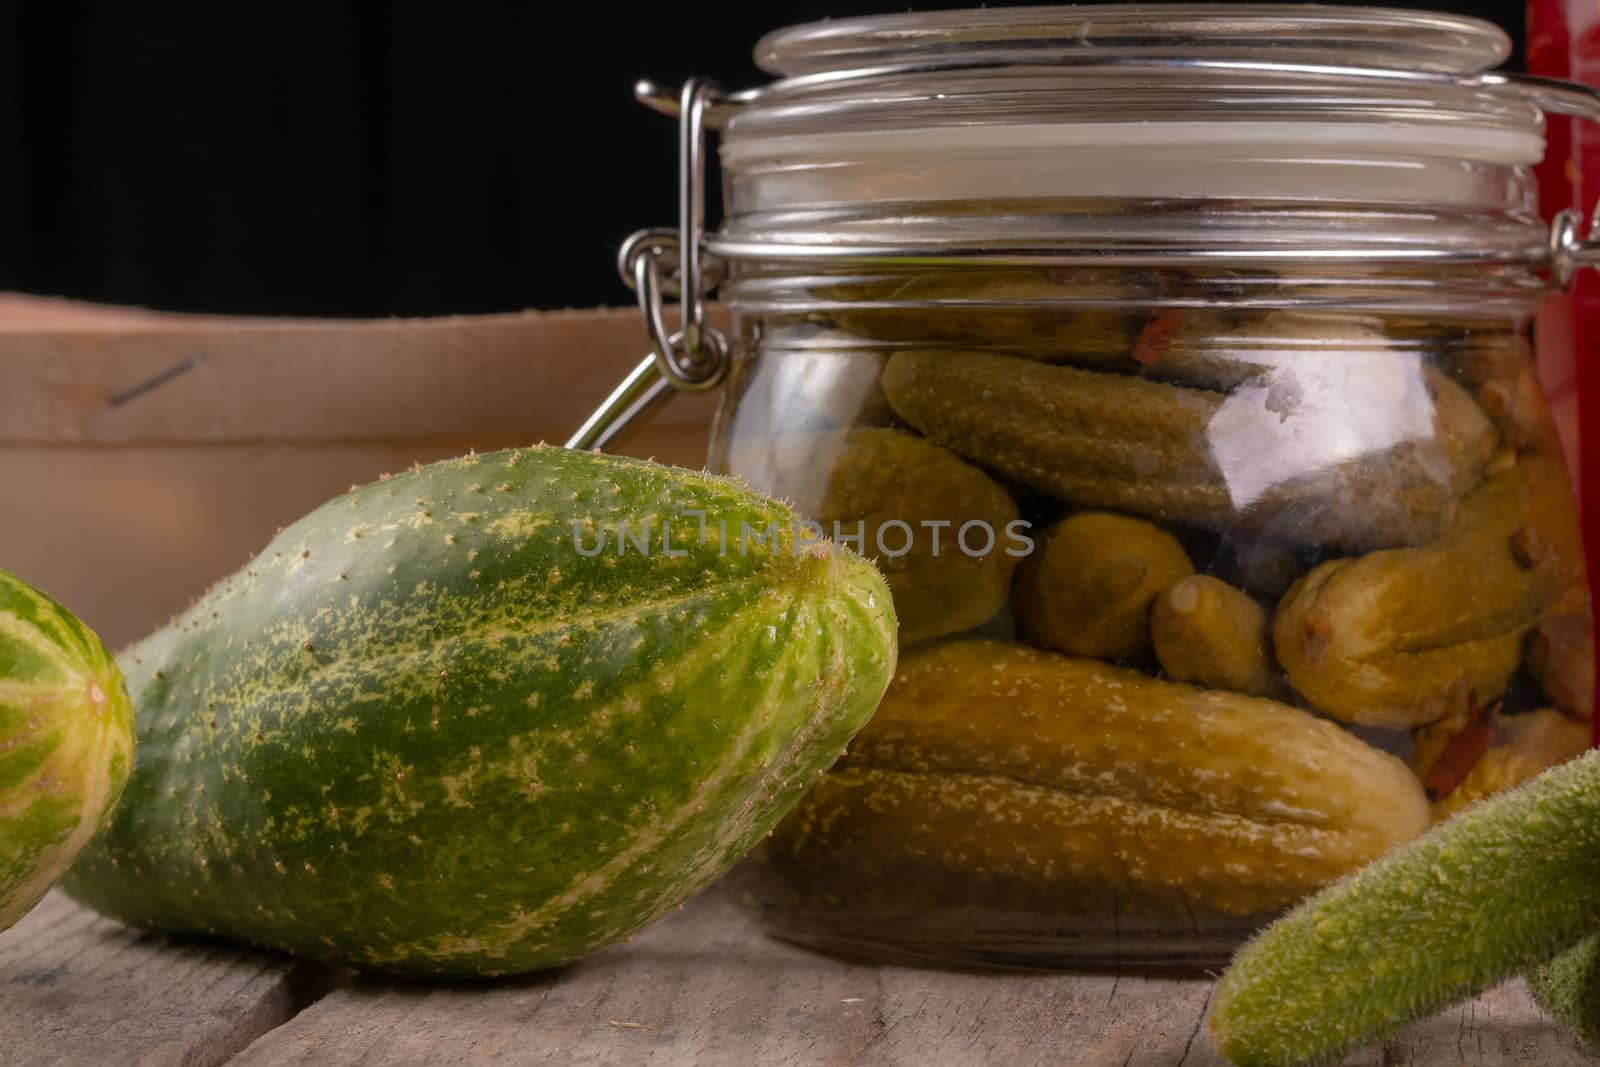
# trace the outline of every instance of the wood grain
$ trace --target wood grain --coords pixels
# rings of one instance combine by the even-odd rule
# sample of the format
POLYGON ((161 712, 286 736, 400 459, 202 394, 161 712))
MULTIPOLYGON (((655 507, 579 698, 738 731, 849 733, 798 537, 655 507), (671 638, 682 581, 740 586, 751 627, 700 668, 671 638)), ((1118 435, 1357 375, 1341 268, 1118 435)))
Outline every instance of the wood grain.
POLYGON ((19 924, 0 935, 0 1061, 10 1067, 138 1064, 142 1067, 203 1067, 224 1062, 256 1038, 287 1020, 346 976, 342 972, 274 955, 205 944, 183 944, 152 934, 140 934, 89 911, 54 893, 19 924))
MULTIPOLYGON (((841 1064, 898 1065, 1033 1064, 1216 1067, 1224 1062, 1211 1049, 1202 1025, 1212 986, 1206 981, 1105 976, 953 973, 905 967, 864 967, 826 958, 768 940, 715 889, 633 940, 551 975, 480 987, 411 987, 362 978, 339 990, 251 1044, 233 1063, 253 1067, 361 1062, 379 1067, 440 1062, 514 1064, 841 1064)), ((1393 1040, 1352 1057, 1351 1064, 1574 1067, 1593 1062, 1538 1013, 1520 982, 1410 1028, 1393 1040)))
MULTIPOLYGON (((216 444, 404 441, 417 438, 508 437, 521 441, 564 438, 649 349, 637 309, 625 307, 417 319, 348 320, 238 319, 103 312, 79 326, 0 329, 0 445, 216 444)), ((716 399, 705 395, 679 397, 651 418, 657 427, 703 427, 716 399)), ((719 308, 713 321, 727 323, 719 308)))

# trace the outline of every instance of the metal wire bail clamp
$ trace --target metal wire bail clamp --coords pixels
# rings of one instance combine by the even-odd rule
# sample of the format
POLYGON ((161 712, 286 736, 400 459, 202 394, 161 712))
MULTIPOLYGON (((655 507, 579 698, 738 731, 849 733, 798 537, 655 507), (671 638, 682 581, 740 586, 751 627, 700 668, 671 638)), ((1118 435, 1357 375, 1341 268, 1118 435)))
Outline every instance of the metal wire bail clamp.
MULTIPOLYGON (((723 100, 722 92, 709 78, 689 78, 675 102, 679 117, 679 226, 676 233, 658 229, 638 230, 619 249, 618 268, 624 282, 634 290, 652 349, 565 443, 569 449, 603 449, 623 438, 677 390, 700 392, 718 387, 728 371, 729 344, 723 333, 705 322, 704 297, 709 288, 705 242, 705 196, 706 110, 723 100), (664 296, 675 293, 679 302, 680 328, 670 332, 666 324, 664 296)), ((639 82, 634 93, 645 103, 659 107, 663 92, 651 82, 639 82)))

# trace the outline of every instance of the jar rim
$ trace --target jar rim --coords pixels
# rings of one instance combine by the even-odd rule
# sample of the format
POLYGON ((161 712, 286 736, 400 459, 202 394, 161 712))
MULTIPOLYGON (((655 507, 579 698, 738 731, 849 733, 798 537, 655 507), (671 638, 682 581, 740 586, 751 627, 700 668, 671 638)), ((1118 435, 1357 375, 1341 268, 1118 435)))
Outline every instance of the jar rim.
POLYGON ((799 24, 774 31, 760 38, 753 52, 759 68, 783 78, 805 78, 881 67, 951 62, 999 66, 1080 58, 1089 53, 1100 59, 1252 59, 1267 54, 1275 61, 1335 67, 1344 66, 1468 75, 1492 69, 1509 58, 1512 43, 1502 29, 1487 21, 1467 16, 1395 8, 1257 4, 1128 4, 1025 6, 879 15, 799 24))

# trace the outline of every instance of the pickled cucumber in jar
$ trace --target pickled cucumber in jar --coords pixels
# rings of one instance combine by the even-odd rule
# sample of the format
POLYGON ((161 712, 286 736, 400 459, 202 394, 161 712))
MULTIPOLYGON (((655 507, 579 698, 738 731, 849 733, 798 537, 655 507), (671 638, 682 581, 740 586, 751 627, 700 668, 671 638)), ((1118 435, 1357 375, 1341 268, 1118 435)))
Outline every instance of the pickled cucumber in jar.
MULTIPOLYGON (((759 851, 744 874, 775 926, 803 940, 836 945, 842 922, 854 937, 972 959, 974 929, 1038 931, 1070 920, 1080 961, 1104 951, 1106 929, 1154 937, 1174 923, 1216 945, 1471 804, 1587 747, 1592 706, 1592 627, 1577 519, 1555 435, 1519 348, 1503 331, 1426 330, 1367 312, 1154 306, 1095 317, 1021 307, 987 318, 999 294, 1036 299, 1062 279, 1021 273, 976 275, 971 305, 960 304, 958 275, 896 280, 856 314, 833 316, 833 332, 857 330, 879 360, 873 388, 854 382, 833 408, 869 412, 846 427, 799 433, 738 413, 761 447, 729 453, 733 470, 828 521, 1014 525, 1027 534, 1006 557, 880 556, 903 627, 902 666, 875 720, 759 851), (920 335, 915 316, 875 306, 896 297, 938 298, 941 310, 920 335)), ((1046 944, 1000 954, 1011 961, 1067 950, 1046 944)), ((1092 284, 1116 289, 1115 272, 1100 271, 1092 284)))

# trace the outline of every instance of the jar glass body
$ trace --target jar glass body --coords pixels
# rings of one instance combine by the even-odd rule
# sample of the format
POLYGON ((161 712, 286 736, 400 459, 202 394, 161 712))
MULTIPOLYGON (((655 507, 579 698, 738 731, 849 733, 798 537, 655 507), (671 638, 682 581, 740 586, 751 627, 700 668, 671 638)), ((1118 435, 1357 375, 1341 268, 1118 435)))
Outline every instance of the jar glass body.
MULTIPOLYGON (((1218 965, 1240 938, 1309 893, 1422 833, 1432 823, 1590 747, 1594 656, 1582 541, 1559 443, 1536 380, 1528 327, 1543 281, 1502 254, 1539 231, 1527 159, 1453 159, 1451 147, 1344 140, 1340 151, 1305 149, 1327 131, 1301 121, 1292 147, 1236 125, 1204 146, 1181 130, 1125 153, 1085 151, 1082 131, 1006 162, 1020 141, 935 153, 936 135, 849 157, 837 140, 785 155, 729 137, 725 239, 763 238, 778 254, 732 262, 721 293, 735 315, 735 357, 712 441, 711 465, 793 505, 833 540, 875 559, 887 575, 900 621, 900 666, 874 720, 735 877, 734 889, 779 935, 837 950, 1013 966, 1218 965), (1392 190, 1370 178, 1374 158, 1408 165, 1415 178, 1392 190), (1407 243, 1467 251, 1439 262, 1385 253, 1407 243), (928 248, 977 240, 999 256, 929 255, 928 248), (1187 152, 1197 186, 1165 168, 1187 152), (787 255, 797 241, 823 254, 787 255)), ((1205 120, 1227 122, 1234 104, 1217 100, 1205 120)))

